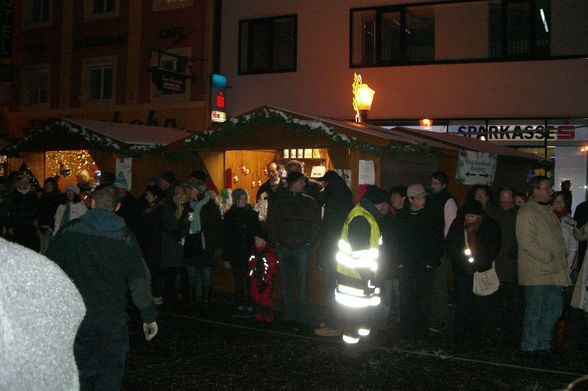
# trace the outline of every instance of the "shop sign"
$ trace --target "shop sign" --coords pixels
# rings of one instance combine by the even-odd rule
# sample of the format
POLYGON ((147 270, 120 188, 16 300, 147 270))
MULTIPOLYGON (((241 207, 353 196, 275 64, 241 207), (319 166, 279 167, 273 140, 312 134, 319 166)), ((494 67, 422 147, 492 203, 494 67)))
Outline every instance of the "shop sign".
POLYGON ((557 132, 555 126, 533 125, 462 125, 460 126, 449 126, 449 132, 456 133, 467 136, 490 141, 538 141, 555 140, 557 132))
POLYGON ((158 90, 168 92, 183 94, 185 93, 185 87, 186 81, 189 77, 188 75, 172 71, 162 68, 151 68, 152 76, 152 80, 158 89, 158 90))
POLYGON ((456 171, 456 182, 460 184, 467 185, 481 184, 490 186, 493 184, 495 175, 497 159, 496 155, 487 153, 468 151, 461 151, 459 154, 456 171))
POLYGON ((211 100, 210 104, 211 110, 211 122, 226 122, 225 102, 225 98, 224 91, 227 85, 227 80, 226 76, 218 74, 212 74, 211 79, 211 100))

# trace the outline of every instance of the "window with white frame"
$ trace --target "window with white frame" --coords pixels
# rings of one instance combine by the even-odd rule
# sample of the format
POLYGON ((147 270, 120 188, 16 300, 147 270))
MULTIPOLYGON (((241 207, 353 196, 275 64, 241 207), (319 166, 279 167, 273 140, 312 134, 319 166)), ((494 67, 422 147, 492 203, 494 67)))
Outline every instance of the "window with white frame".
POLYGON ((160 11, 181 8, 185 8, 193 6, 193 0, 153 0, 153 7, 154 11, 160 11))
POLYGON ((32 28, 46 26, 51 24, 52 14, 53 0, 25 0, 23 3, 23 18, 25 28, 32 28))
MULTIPOLYGON (((158 67, 176 73, 189 75, 191 71, 189 67, 191 54, 190 48, 180 48, 176 49, 171 49, 164 53, 159 53, 157 56, 153 55, 151 66, 158 67)), ((190 96, 191 79, 187 78, 185 81, 185 88, 183 92, 170 90, 160 90, 152 82, 152 98, 176 97, 180 97, 180 99, 184 99, 190 96)))
POLYGON ((23 66, 21 70, 20 81, 21 88, 20 95, 20 103, 24 106, 43 106, 48 105, 49 99, 49 66, 46 64, 36 64, 34 65, 23 66))
POLYGON ((116 77, 116 56, 109 56, 98 58, 85 60, 83 64, 83 73, 82 94, 84 103, 109 103, 114 102, 115 95, 116 77))
POLYGON ((99 19, 113 17, 117 17, 119 14, 119 0, 84 0, 84 17, 86 20, 99 19))

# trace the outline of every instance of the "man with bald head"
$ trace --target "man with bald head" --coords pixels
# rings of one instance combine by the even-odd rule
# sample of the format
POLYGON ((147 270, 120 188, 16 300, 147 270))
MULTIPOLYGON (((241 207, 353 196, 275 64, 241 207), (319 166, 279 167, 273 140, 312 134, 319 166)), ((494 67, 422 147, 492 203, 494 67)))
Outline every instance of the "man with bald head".
POLYGON ((266 194, 266 198, 271 199, 278 192, 283 188, 282 181, 279 174, 279 169, 277 163, 271 162, 267 167, 267 171, 268 179, 259 189, 256 196, 256 200, 259 200, 264 193, 266 194))

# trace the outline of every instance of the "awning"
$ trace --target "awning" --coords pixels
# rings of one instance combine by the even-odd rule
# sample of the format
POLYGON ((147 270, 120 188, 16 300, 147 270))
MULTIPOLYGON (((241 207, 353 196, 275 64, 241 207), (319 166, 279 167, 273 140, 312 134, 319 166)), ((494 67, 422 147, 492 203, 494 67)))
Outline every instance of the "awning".
POLYGON ((153 151, 164 146, 187 137, 189 133, 172 128, 89 120, 73 119, 68 118, 57 120, 35 132, 13 143, 4 149, 4 153, 11 154, 22 152, 56 150, 89 149, 93 148, 122 153, 137 154, 153 151))

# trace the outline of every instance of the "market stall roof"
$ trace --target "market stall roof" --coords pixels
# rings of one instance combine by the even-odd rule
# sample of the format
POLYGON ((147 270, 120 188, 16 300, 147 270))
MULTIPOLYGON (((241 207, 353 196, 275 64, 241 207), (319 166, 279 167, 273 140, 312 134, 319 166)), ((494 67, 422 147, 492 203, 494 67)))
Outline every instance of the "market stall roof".
POLYGON ((99 148, 113 152, 138 153, 148 152, 182 139, 189 135, 189 133, 172 128, 89 120, 67 118, 57 120, 35 132, 15 142, 4 149, 4 153, 10 154, 19 152, 30 151, 99 148))
POLYGON ((478 152, 485 152, 499 155, 516 157, 534 160, 542 160, 539 156, 519 151, 513 148, 490 142, 476 139, 471 137, 451 134, 452 133, 443 133, 403 127, 390 128, 390 132, 399 132, 406 135, 412 135, 419 138, 438 142, 449 145, 461 150, 468 150, 478 152))
POLYGON ((285 135, 279 129, 287 129, 289 139, 294 133, 297 140, 317 147, 337 145, 372 153, 394 157, 402 153, 413 152, 433 148, 456 151, 467 150, 492 153, 528 159, 538 159, 535 155, 523 153, 507 147, 464 137, 420 131, 400 127, 388 129, 367 123, 358 123, 351 121, 328 118, 312 114, 305 114, 270 106, 264 106, 228 120, 218 128, 196 132, 184 139, 173 143, 163 149, 167 154, 185 153, 206 148, 259 149, 275 147, 276 141, 285 135))

